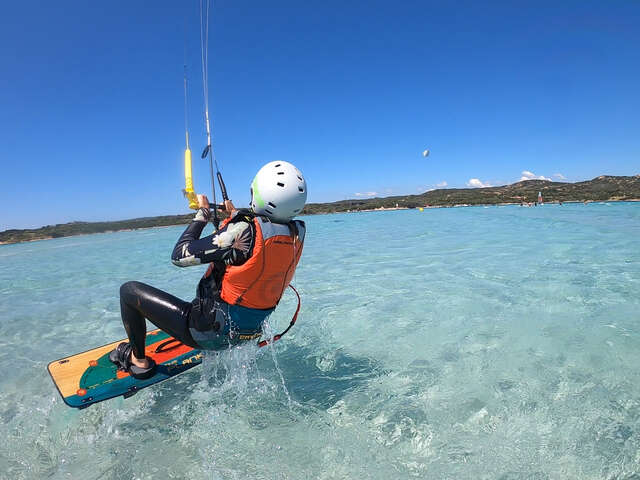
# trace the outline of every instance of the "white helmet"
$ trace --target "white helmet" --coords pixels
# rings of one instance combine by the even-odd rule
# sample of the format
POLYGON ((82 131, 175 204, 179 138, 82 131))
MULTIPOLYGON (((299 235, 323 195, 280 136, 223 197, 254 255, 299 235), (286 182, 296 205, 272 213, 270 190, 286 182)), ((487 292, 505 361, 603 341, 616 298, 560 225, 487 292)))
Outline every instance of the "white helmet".
POLYGON ((253 180, 251 187, 251 201, 250 206, 254 213, 267 216, 274 221, 282 223, 287 222, 302 211, 306 201, 307 195, 306 183, 302 174, 294 165, 285 161, 274 161, 266 164, 260 169, 253 180))

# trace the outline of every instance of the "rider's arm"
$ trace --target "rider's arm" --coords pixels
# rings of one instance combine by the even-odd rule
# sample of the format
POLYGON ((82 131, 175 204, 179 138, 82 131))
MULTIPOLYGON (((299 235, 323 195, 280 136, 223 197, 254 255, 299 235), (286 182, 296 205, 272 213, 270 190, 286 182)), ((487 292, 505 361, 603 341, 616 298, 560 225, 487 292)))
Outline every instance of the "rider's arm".
POLYGON ((229 265, 241 265, 249 258, 253 241, 253 229, 249 223, 242 221, 230 223, 213 234, 202 238, 200 236, 210 217, 210 209, 200 208, 193 220, 187 227, 175 245, 172 255, 172 261, 175 265, 183 267, 214 262, 223 262, 229 265))

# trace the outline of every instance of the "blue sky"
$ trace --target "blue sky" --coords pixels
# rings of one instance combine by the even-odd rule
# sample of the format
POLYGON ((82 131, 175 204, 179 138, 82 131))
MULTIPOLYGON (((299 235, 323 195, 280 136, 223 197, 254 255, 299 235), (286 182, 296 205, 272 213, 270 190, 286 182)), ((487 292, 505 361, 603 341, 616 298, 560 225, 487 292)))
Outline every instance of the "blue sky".
MULTIPOLYGON (((310 201, 321 202, 361 196, 418 193, 434 187, 513 183, 525 173, 551 178, 558 173, 569 181, 589 179, 601 174, 632 175, 640 173, 640 2, 519 2, 243 1, 220 0, 215 3, 210 33, 209 84, 215 150, 232 199, 240 206, 248 203, 249 182, 263 163, 280 158, 298 165, 308 180, 310 201), (432 151, 426 160, 420 154, 426 147, 432 151)), ((184 143, 183 72, 186 22, 189 78, 189 120, 194 154, 205 146, 197 1, 71 2, 4 2, 0 27, 0 229, 33 227, 76 220, 107 220, 188 212, 181 194, 184 143)), ((207 163, 198 160, 193 176, 198 190, 210 192, 207 163)))

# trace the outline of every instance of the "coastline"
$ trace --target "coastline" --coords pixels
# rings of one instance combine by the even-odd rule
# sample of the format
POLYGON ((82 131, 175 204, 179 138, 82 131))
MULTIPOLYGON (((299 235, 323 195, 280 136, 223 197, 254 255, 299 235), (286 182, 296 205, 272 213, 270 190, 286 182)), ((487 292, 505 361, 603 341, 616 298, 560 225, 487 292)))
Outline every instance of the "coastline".
MULTIPOLYGON (((508 206, 513 205, 530 207, 517 202, 502 202, 500 203, 470 204, 464 204, 466 203, 446 205, 426 205, 418 207, 408 207, 404 206, 355 209, 350 209, 338 211, 308 212, 301 215, 300 217, 318 215, 325 215, 339 213, 352 213, 375 212, 405 210, 449 208, 478 207, 501 206, 508 206)), ((49 240, 61 238, 121 232, 173 227, 188 224, 184 222, 178 222, 166 225, 158 225, 135 227, 130 227, 118 229, 111 229, 93 232, 80 232, 67 235, 54 236, 48 235, 42 237, 13 241, 0 241, 0 246, 49 240)), ((604 200, 569 200, 561 202, 557 201, 543 202, 548 205, 601 203, 613 202, 620 203, 624 202, 635 203, 640 202, 640 198, 624 199, 620 199, 614 197, 604 200)), ((95 222, 98 223, 110 223, 108 222, 95 222)), ((17 231, 29 231, 29 229, 17 231)))
POLYGON ((12 242, 0 241, 0 246, 4 245, 8 245, 22 243, 26 243, 47 240, 52 240, 58 238, 62 238, 86 236, 93 235, 111 233, 125 232, 130 231, 147 230, 161 228, 166 228, 173 227, 181 225, 186 225, 186 223, 178 223, 169 225, 148 226, 133 228, 113 229, 96 232, 82 233, 78 233, 70 235, 60 236, 55 237, 53 236, 47 236, 40 238, 35 238, 12 242))
MULTIPOLYGON (((382 207, 366 209, 358 209, 339 211, 334 211, 307 213, 299 216, 324 215, 338 213, 350 213, 373 212, 385 211, 425 209, 453 208, 470 207, 508 206, 510 205, 521 206, 530 206, 517 202, 503 202, 501 203, 470 204, 434 205, 426 205, 418 207, 382 207)), ((560 202, 556 201, 543 202, 543 205, 581 204, 598 203, 615 202, 619 203, 626 202, 640 202, 640 198, 628 199, 620 199, 612 198, 605 200, 569 200, 560 202)))

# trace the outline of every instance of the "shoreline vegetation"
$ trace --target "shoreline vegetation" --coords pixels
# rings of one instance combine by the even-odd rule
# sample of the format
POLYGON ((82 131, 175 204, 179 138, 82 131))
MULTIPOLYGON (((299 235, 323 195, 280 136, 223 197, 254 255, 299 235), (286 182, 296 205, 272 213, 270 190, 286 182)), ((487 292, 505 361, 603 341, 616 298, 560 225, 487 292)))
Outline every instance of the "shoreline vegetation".
MULTIPOLYGON (((588 181, 572 183, 541 180, 527 180, 504 186, 478 188, 438 189, 415 195, 393 196, 346 200, 327 203, 310 203, 305 206, 302 215, 424 208, 434 208, 491 205, 527 204, 536 202, 540 191, 545 203, 561 203, 615 201, 640 201, 640 175, 633 176, 601 176, 588 181)), ((36 229, 12 229, 0 232, 0 245, 96 233, 103 233, 188 224, 193 219, 193 213, 181 215, 172 215, 103 222, 72 222, 63 224, 49 225, 36 229)))

